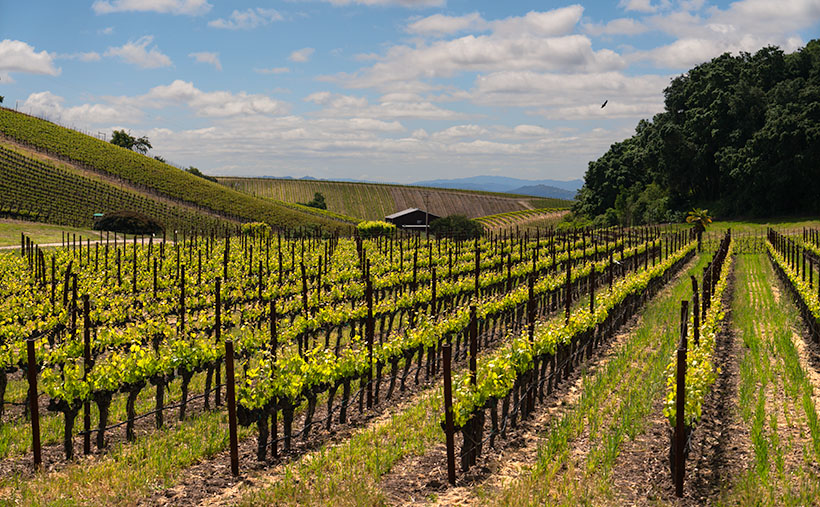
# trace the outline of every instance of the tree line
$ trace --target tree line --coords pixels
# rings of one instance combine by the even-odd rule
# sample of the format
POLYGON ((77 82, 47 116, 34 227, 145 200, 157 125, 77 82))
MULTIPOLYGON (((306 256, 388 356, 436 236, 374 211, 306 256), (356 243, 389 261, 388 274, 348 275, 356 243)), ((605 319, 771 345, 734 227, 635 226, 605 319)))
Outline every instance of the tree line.
POLYGON ((681 220, 683 210, 703 206, 718 216, 763 216, 816 213, 820 208, 820 173, 817 162, 820 158, 820 40, 813 40, 804 47, 788 55, 775 46, 764 47, 755 53, 723 54, 675 78, 664 91, 665 109, 650 120, 640 120, 633 136, 615 144, 597 160, 590 162, 573 211, 603 224, 638 224, 681 220))

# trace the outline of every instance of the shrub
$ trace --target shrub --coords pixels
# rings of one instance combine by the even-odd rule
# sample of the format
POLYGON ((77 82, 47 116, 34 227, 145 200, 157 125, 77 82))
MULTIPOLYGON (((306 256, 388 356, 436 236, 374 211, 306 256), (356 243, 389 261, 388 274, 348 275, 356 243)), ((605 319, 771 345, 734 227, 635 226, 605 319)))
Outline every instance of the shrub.
POLYGON ((470 239, 480 237, 484 231, 483 227, 479 222, 469 219, 465 216, 461 215, 451 215, 446 217, 435 219, 430 224, 430 233, 442 237, 449 237, 463 239, 470 239))
POLYGON ((105 214, 100 220, 95 223, 94 229, 131 234, 147 234, 160 233, 164 231, 164 226, 158 221, 152 218, 137 212, 131 211, 119 211, 105 214))
POLYGON ((383 221, 363 221, 356 226, 360 237, 365 238, 372 238, 389 235, 393 234, 396 228, 393 224, 383 221))

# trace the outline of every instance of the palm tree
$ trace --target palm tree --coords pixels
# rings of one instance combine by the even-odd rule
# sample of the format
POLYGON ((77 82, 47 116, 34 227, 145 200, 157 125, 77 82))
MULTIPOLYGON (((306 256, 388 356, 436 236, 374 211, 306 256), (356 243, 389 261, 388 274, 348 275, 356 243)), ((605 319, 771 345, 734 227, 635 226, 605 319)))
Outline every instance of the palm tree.
POLYGON ((712 223, 712 220, 708 213, 707 209, 695 208, 687 214, 686 221, 688 223, 694 224, 693 229, 697 235, 698 241, 698 251, 701 251, 702 239, 702 232, 704 232, 708 224, 712 223))

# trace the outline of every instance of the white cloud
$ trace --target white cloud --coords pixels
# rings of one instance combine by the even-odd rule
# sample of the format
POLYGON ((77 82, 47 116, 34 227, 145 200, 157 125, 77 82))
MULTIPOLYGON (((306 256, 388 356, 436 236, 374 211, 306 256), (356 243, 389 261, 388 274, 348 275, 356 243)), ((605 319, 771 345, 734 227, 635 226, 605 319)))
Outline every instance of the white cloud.
POLYGON ((290 69, 286 67, 275 67, 273 68, 256 68, 252 70, 255 72, 261 74, 280 74, 289 73, 290 69))
POLYGON ((132 121, 138 120, 141 116, 141 112, 135 108, 127 106, 117 108, 111 105, 99 104, 85 104, 67 108, 63 107, 64 99, 50 92, 46 91, 31 94, 20 106, 21 111, 51 120, 69 126, 76 124, 83 125, 97 125, 115 122, 132 121))
POLYGON ((5 74, 13 72, 36 74, 58 76, 62 70, 54 66, 54 57, 45 51, 36 52, 34 48, 25 42, 14 40, 6 39, 0 42, 0 73, 5 74))
POLYGON ((466 31, 485 31, 490 25, 476 12, 460 16, 450 16, 437 14, 415 21, 406 27, 406 31, 413 34, 439 36, 448 35, 466 31))
POLYGON ((114 33, 114 27, 106 27, 106 28, 98 30, 98 34, 105 35, 110 35, 114 33))
POLYGON ((536 37, 525 35, 518 37, 474 36, 470 35, 454 40, 437 42, 417 47, 393 46, 379 62, 357 74, 336 76, 336 80, 355 88, 367 88, 371 87, 393 89, 397 86, 406 86, 414 81, 451 77, 464 72, 475 72, 524 69, 575 72, 586 72, 621 68, 626 64, 616 52, 605 49, 594 52, 590 39, 581 35, 570 35, 559 37, 536 37))
POLYGON ((273 22, 281 21, 283 18, 279 12, 273 9, 257 8, 250 8, 243 11, 234 10, 228 19, 220 18, 209 22, 208 26, 216 28, 236 30, 241 29, 248 30, 267 25, 273 22))
POLYGON ((311 47, 306 47, 292 52, 288 58, 290 61, 297 62, 307 62, 314 53, 315 49, 311 47))
POLYGON ((785 51, 793 51, 803 44, 798 31, 815 25, 820 19, 820 3, 816 0, 796 0, 788 2, 772 2, 760 0, 742 0, 731 3, 725 11, 715 7, 708 8, 703 14, 698 12, 699 2, 685 2, 681 9, 667 14, 649 17, 646 23, 676 38, 673 42, 653 49, 635 52, 629 56, 629 60, 649 60, 661 68, 684 69, 709 60, 725 52, 735 53, 741 51, 754 52, 766 45, 778 45, 785 51))
POLYGON ((133 64, 145 69, 172 66, 172 62, 168 56, 162 53, 154 46, 149 51, 148 47, 153 41, 153 36, 148 35, 140 38, 135 41, 130 41, 122 46, 109 48, 103 55, 108 57, 113 56, 118 57, 128 63, 133 64))
MULTIPOLYGON (((584 10, 579 4, 544 12, 530 12, 525 15, 486 22, 491 32, 486 35, 468 35, 453 39, 392 46, 371 66, 353 73, 324 76, 319 79, 340 83, 350 88, 373 88, 384 90, 418 93, 430 90, 432 80, 450 78, 466 72, 491 72, 505 70, 525 70, 577 72, 592 72, 622 68, 627 64, 620 55, 609 49, 594 50, 589 37, 571 33, 581 19, 584 10)), ((464 25, 465 20, 443 17, 418 20, 413 26, 432 32, 458 28, 464 25)), ((480 24, 481 18, 472 17, 466 23, 480 24)))
POLYGON ((207 13, 213 7, 205 0, 97 0, 93 3, 92 8, 96 14, 107 14, 117 12, 151 12, 175 14, 188 15, 199 15, 207 13))
POLYGON ((514 127, 513 132, 519 136, 526 137, 543 137, 552 134, 550 130, 540 126, 534 125, 522 124, 514 127))
POLYGON ((432 139, 439 141, 447 141, 464 138, 475 138, 484 135, 488 133, 487 129, 474 124, 470 124, 466 125, 457 125, 432 134, 432 139))
POLYGON ((246 115, 278 115, 286 113, 287 109, 286 104, 261 94, 249 94, 245 92, 234 93, 227 91, 204 92, 195 87, 193 83, 175 79, 170 85, 163 85, 152 88, 147 94, 132 98, 121 98, 113 100, 135 105, 142 104, 146 107, 155 108, 161 108, 171 106, 186 106, 199 116, 208 117, 226 117, 246 115))
POLYGON ((374 6, 399 6, 411 8, 440 7, 446 5, 446 0, 322 0, 335 6, 357 5, 374 6))
POLYGON ((214 66, 218 70, 222 71, 222 68, 218 53, 212 52, 196 52, 188 54, 190 58, 191 56, 196 62, 201 63, 206 63, 214 66))
POLYGON ((304 100, 324 107, 311 115, 320 117, 345 118, 357 117, 366 118, 395 119, 456 120, 466 118, 467 115, 442 108, 415 94, 395 93, 382 96, 377 104, 370 104, 366 98, 321 91, 310 94, 304 100))
POLYGON ((651 13, 657 11, 659 7, 652 5, 651 0, 621 0, 618 5, 628 11, 635 11, 647 13, 651 13))
POLYGON ((84 62, 91 62, 98 61, 102 58, 100 54, 92 51, 93 52, 83 52, 67 54, 62 54, 56 55, 56 58, 71 60, 76 60, 84 62))
POLYGON ((543 37, 563 35, 571 33, 580 20, 584 10, 580 4, 570 6, 543 12, 530 11, 526 15, 518 17, 512 17, 492 22, 492 29, 495 35, 518 37, 524 34, 543 37))
POLYGON ((641 22, 633 18, 619 18, 610 21, 605 24, 585 24, 583 27, 585 32, 593 36, 608 35, 635 35, 643 33, 647 31, 648 27, 641 22))
POLYGON ((637 119, 650 117, 664 108, 662 90, 669 84, 669 77, 653 75, 627 76, 619 72, 611 72, 584 74, 539 73, 527 71, 504 71, 477 77, 474 88, 463 97, 481 106, 528 108, 528 112, 557 120, 571 121, 593 117, 606 118, 630 118, 637 119), (609 101, 605 109, 600 107, 605 100, 609 101))

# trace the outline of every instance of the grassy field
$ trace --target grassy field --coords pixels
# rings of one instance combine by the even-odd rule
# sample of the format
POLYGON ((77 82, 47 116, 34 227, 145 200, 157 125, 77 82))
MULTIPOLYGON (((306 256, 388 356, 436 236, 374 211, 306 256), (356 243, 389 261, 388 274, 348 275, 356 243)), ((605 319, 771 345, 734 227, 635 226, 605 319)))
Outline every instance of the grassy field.
POLYGON ((99 238, 99 231, 46 224, 7 219, 0 219, 0 247, 7 246, 16 246, 20 245, 20 234, 23 233, 30 237, 34 242, 39 244, 60 242, 62 238, 63 233, 75 234, 79 237, 95 239, 99 238))
POLYGON ((230 188, 259 197, 294 203, 304 203, 310 201, 316 192, 321 193, 325 198, 329 211, 366 220, 381 219, 394 212, 413 207, 424 209, 429 205, 429 211, 440 216, 459 214, 472 218, 528 209, 551 207, 567 207, 570 201, 495 193, 383 184, 263 178, 225 178, 218 178, 220 182, 230 188))

